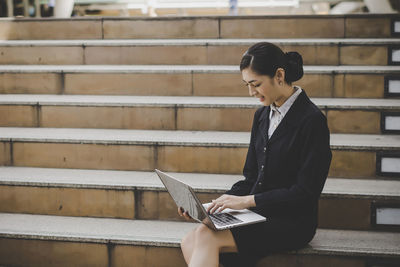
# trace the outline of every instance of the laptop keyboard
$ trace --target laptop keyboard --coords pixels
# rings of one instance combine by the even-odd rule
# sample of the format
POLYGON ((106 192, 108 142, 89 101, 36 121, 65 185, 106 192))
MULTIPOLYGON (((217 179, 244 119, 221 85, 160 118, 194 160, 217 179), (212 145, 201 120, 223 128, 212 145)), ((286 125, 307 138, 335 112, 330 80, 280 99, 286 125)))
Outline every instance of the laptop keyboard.
POLYGON ((228 213, 215 213, 209 215, 213 222, 215 224, 218 226, 224 226, 233 224, 243 222, 243 221, 235 217, 228 213))

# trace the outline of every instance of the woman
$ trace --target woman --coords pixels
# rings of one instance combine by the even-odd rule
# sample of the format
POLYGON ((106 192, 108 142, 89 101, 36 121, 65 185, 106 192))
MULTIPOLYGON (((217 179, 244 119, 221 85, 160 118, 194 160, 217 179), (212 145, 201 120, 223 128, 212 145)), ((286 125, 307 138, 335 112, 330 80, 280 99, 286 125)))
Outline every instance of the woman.
MULTIPOLYGON (((251 134, 250 144, 243 172, 245 179, 234 184, 231 189, 212 203, 208 210, 211 213, 224 210, 225 208, 240 209, 248 208, 266 217, 266 222, 239 227, 223 231, 214 231, 202 225, 186 235, 182 240, 181 247, 186 262, 191 266, 218 266, 220 253, 237 252, 236 266, 252 266, 259 259, 269 253, 297 249, 305 246, 314 237, 317 226, 318 200, 327 177, 332 155, 330 148, 330 135, 325 116, 310 100, 303 89, 297 86, 292 86, 292 82, 299 80, 303 75, 303 66, 302 57, 296 52, 285 53, 278 47, 270 43, 262 42, 254 45, 247 50, 243 56, 240 65, 241 74, 251 96, 257 97, 263 106, 255 112, 251 134)), ((178 209, 180 215, 190 219, 185 211, 178 209)))

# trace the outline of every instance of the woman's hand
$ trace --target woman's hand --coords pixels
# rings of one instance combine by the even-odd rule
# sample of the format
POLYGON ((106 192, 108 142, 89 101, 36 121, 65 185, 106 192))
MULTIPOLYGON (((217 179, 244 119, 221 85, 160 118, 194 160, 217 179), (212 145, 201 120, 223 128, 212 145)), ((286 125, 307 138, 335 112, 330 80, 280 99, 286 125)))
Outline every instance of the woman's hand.
POLYGON ((185 218, 187 220, 192 220, 192 218, 188 213, 187 211, 183 211, 185 210, 181 207, 178 207, 178 212, 180 216, 185 218))
POLYGON ((211 214, 217 211, 220 212, 228 208, 237 210, 250 208, 251 207, 255 207, 256 205, 254 198, 254 195, 242 196, 237 196, 224 194, 216 200, 212 200, 212 202, 208 208, 207 207, 207 212, 211 214))

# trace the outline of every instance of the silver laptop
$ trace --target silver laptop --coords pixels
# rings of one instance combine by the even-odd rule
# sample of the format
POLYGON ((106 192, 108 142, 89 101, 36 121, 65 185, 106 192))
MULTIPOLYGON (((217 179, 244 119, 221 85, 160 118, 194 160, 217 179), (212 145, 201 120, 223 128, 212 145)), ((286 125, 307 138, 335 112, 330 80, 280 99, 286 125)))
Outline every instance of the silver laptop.
POLYGON ((212 229, 217 230, 222 230, 245 225, 266 221, 266 218, 254 212, 247 209, 239 210, 225 209, 224 211, 212 214, 207 214, 206 208, 210 203, 202 205, 191 187, 183 182, 171 176, 156 169, 155 171, 159 177, 178 207, 182 207, 194 219, 199 222, 203 223, 212 229))

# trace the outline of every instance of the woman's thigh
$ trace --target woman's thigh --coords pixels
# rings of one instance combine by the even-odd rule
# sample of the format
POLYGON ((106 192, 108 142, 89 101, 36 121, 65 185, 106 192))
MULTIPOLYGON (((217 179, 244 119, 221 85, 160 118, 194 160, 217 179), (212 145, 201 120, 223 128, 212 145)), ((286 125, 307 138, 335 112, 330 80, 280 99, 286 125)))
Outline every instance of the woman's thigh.
POLYGON ((195 240, 195 244, 202 245, 209 244, 214 246, 218 248, 222 252, 238 252, 237 247, 234 239, 232 234, 230 230, 215 231, 202 224, 196 228, 194 236, 195 240))
POLYGON ((224 245, 220 247, 220 253, 227 253, 234 252, 238 252, 238 249, 234 238, 231 231, 229 230, 222 230, 224 231, 219 231, 218 230, 217 235, 219 235, 221 240, 222 240, 224 245))

